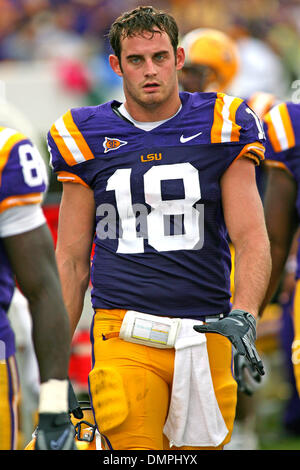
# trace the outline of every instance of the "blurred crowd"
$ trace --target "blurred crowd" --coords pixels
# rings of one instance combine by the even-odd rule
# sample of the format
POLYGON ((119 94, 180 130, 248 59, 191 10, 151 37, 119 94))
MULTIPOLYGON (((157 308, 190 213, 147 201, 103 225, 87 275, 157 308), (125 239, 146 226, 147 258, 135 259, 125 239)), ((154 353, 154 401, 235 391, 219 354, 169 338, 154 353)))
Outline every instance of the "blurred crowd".
MULTIPOLYGON (((0 61, 38 61, 55 60, 62 65, 57 68, 60 78, 67 87, 77 93, 86 94, 91 104, 106 99, 110 87, 118 83, 118 78, 112 74, 105 59, 109 51, 107 34, 112 21, 122 12, 133 8, 142 2, 133 0, 0 0, 0 61)), ((264 51, 279 61, 284 71, 284 77, 278 80, 284 83, 285 88, 280 83, 278 90, 265 90, 281 95, 286 95, 291 83, 300 76, 300 4, 299 0, 231 0, 227 2, 220 0, 151 0, 150 4, 170 12, 176 18, 182 35, 194 28, 209 27, 220 29, 229 34, 242 45, 244 40, 250 38, 253 42, 251 52, 256 64, 265 62, 263 55, 264 51), (260 50, 261 58, 256 55, 255 40, 260 50)), ((236 93, 243 94, 243 90, 238 89, 236 93)))

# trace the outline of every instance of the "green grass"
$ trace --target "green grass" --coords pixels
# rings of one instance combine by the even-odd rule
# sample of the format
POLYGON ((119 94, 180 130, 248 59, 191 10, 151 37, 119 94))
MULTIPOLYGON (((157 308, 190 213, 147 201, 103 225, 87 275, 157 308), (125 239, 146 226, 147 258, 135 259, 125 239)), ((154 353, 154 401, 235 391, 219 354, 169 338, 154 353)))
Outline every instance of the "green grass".
POLYGON ((286 437, 279 440, 275 440, 274 442, 268 441, 270 442, 261 442, 259 448, 260 446, 260 450, 300 450, 300 436, 298 437, 286 437))

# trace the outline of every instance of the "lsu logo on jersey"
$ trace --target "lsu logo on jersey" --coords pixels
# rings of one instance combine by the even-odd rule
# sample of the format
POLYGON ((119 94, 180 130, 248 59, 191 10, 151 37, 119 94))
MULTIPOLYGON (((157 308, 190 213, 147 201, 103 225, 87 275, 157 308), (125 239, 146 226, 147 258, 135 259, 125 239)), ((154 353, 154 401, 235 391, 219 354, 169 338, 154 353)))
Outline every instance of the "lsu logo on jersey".
POLYGON ((120 140, 121 139, 105 137, 105 139, 103 143, 104 151, 104 153, 106 153, 112 150, 116 150, 122 146, 127 144, 129 142, 120 140))
POLYGON ((147 154, 146 156, 142 155, 141 156, 141 161, 144 162, 156 160, 161 160, 162 158, 162 153, 153 153, 151 154, 147 154))

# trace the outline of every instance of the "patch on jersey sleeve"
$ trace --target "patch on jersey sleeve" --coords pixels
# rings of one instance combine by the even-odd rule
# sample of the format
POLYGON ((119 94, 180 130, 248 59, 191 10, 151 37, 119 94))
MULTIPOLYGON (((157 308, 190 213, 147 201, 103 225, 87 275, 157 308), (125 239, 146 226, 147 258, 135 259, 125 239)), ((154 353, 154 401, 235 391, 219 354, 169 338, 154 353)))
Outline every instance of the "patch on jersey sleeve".
POLYGON ((239 107, 243 101, 242 99, 230 96, 223 93, 217 93, 217 98, 215 103, 214 112, 213 124, 211 130, 211 143, 239 142, 240 136, 240 132, 241 126, 236 123, 236 113, 239 107))
POLYGON ((269 140, 275 152, 280 152, 286 150, 295 146, 295 135, 292 123, 288 109, 286 103, 281 103, 270 110, 265 116, 264 121, 266 123, 269 140))
POLYGON ((72 115, 71 110, 70 110, 54 122, 50 130, 50 134, 56 144, 61 155, 69 166, 73 166, 91 159, 95 158, 83 135, 74 121, 72 115))

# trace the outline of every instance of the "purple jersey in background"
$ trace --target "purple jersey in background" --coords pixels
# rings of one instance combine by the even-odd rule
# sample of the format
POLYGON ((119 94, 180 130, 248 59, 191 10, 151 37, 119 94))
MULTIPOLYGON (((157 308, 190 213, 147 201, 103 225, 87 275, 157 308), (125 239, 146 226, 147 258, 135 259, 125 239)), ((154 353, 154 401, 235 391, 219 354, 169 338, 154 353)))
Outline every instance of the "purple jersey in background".
MULTIPOLYGON (((297 190, 296 207, 299 220, 300 218, 300 105, 289 102, 282 103, 274 107, 264 118, 264 125, 267 139, 266 146, 266 164, 270 166, 280 167, 288 172, 294 178, 297 185, 297 190)), ((300 246, 298 243, 297 265, 296 278, 300 279, 300 246)))
POLYGON ((218 93, 181 93, 182 108, 178 114, 150 131, 143 131, 113 112, 121 104, 114 101, 97 106, 72 109, 54 123, 48 135, 53 168, 60 181, 83 184, 93 189, 96 207, 95 222, 95 251, 92 267, 92 302, 94 308, 114 308, 131 309, 146 313, 176 317, 199 318, 203 316, 230 312, 230 279, 231 261, 222 209, 220 179, 231 163, 246 153, 258 163, 264 155, 264 135, 258 118, 241 99, 218 93))
POLYGON ((39 204, 42 200, 42 193, 46 190, 47 182, 47 177, 42 159, 36 148, 32 144, 24 135, 12 129, 0 127, 0 359, 4 359, 15 353, 14 335, 7 317, 7 312, 13 295, 15 284, 14 276, 3 243, 2 239, 4 236, 22 233, 21 227, 14 229, 14 225, 10 218, 11 209, 30 204, 39 204))

